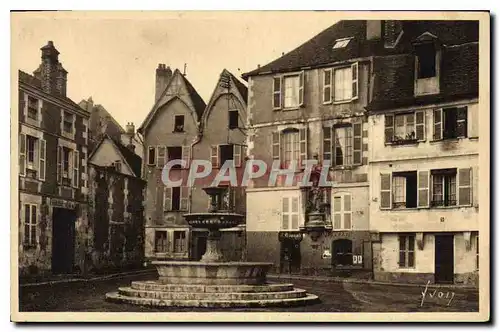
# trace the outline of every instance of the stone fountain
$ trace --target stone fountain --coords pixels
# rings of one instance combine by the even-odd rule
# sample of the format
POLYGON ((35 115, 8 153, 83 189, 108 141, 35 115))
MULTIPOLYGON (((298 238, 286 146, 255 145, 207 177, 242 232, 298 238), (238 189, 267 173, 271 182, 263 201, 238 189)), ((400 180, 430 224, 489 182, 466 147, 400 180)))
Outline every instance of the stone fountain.
POLYGON ((221 234, 220 229, 230 228, 240 225, 244 219, 244 215, 221 210, 221 204, 226 188, 220 187, 202 188, 211 197, 211 207, 208 213, 191 213, 184 216, 190 226, 208 229, 207 248, 200 261, 153 261, 152 263, 157 269, 159 276, 158 280, 139 282, 132 282, 131 286, 119 288, 118 292, 106 293, 106 299, 110 301, 160 307, 208 307, 212 308, 294 306, 298 306, 316 302, 318 297, 301 289, 294 288, 292 284, 268 283, 266 279, 266 274, 273 264, 263 262, 225 261, 219 245, 221 234))

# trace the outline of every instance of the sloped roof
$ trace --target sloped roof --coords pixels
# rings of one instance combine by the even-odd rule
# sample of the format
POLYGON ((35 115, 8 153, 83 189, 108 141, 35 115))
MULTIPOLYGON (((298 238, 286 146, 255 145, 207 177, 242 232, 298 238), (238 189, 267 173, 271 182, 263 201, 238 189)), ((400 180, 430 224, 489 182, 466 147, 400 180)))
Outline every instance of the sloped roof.
POLYGON ((235 86, 241 95, 245 102, 246 103, 247 103, 248 89, 243 83, 230 72, 226 70, 229 75, 230 75, 232 79, 235 84, 235 86))
POLYGON ((71 105, 71 106, 75 107, 84 112, 87 113, 87 111, 85 110, 79 105, 69 98, 65 96, 54 94, 47 94, 44 90, 43 92, 41 81, 37 78, 36 77, 25 72, 20 70, 18 70, 18 81, 29 85, 36 88, 42 93, 50 96, 61 101, 71 105))
MULTIPOLYGON (((165 88, 161 95, 163 96, 169 88, 172 81, 176 75, 179 75, 185 84, 188 95, 192 102, 192 103, 199 121, 201 118, 206 107, 206 105, 204 101, 193 86, 185 76, 176 68, 165 88)), ((138 128, 138 132, 142 132, 147 124, 154 116, 158 108, 159 103, 162 98, 161 96, 155 102, 151 110, 146 117, 143 122, 138 128)))
POLYGON ((448 45, 456 45, 479 40, 479 21, 402 21, 403 34, 395 48, 384 48, 383 36, 376 40, 366 40, 366 20, 344 20, 336 23, 318 34, 298 47, 275 60, 261 67, 242 75, 245 80, 250 76, 266 73, 274 73, 298 70, 305 67, 313 67, 356 58, 380 55, 399 54, 411 51, 411 42, 421 35, 427 32, 438 37, 441 43, 448 45), (333 48, 337 39, 352 38, 345 48, 333 48))

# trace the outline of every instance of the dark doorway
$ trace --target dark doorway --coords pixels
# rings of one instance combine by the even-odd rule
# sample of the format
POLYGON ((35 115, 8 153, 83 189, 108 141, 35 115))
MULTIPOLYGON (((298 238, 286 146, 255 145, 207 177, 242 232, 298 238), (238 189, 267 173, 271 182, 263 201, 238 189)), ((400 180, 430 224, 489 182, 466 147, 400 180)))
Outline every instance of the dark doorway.
POLYGON ((292 239, 285 239, 281 242, 280 259, 280 269, 281 273, 300 273, 301 263, 301 259, 300 242, 292 239))
POLYGON ((353 264, 352 253, 352 241, 348 239, 337 239, 332 242, 332 264, 334 267, 339 266, 349 266, 353 264))
POLYGON ((454 283, 454 235, 435 235, 435 283, 454 283))
POLYGON ((53 208, 53 227, 52 250, 52 272, 56 274, 61 273, 71 273, 73 269, 75 248, 74 249, 75 241, 75 228, 76 212, 73 210, 58 208, 53 208))
POLYGON ((207 240, 206 236, 197 236, 196 239, 196 245, 193 259, 197 261, 199 261, 205 253, 206 251, 207 240))

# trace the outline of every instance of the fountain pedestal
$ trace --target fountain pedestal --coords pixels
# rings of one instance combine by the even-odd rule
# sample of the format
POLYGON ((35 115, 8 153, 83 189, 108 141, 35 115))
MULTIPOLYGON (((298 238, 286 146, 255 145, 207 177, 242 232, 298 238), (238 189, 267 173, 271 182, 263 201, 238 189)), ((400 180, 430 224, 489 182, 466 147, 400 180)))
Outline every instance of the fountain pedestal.
POLYGON ((133 282, 131 287, 123 287, 116 292, 106 294, 106 299, 110 301, 160 307, 164 306, 173 307, 252 307, 291 306, 304 305, 318 300, 318 296, 307 294, 305 290, 295 288, 290 284, 274 284, 266 282, 266 274, 274 264, 259 262, 225 262, 219 246, 221 235, 220 229, 231 228, 241 224, 244 219, 243 215, 219 210, 225 188, 203 188, 211 197, 211 207, 209 213, 191 213, 184 216, 190 226, 208 229, 207 249, 200 261, 153 261, 152 263, 157 269, 159 276, 158 280, 143 282, 133 282))

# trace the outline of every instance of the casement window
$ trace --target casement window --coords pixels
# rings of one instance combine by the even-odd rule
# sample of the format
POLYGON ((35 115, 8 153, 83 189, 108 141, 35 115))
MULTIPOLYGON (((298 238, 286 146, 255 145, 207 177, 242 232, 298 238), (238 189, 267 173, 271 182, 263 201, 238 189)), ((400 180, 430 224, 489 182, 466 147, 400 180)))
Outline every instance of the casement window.
POLYGON ((434 110, 433 114, 434 126, 434 134, 433 136, 434 140, 447 139, 462 138, 467 137, 467 106, 462 107, 454 107, 434 110))
POLYGON ((154 146, 149 146, 148 149, 148 165, 156 165, 156 147, 154 146))
POLYGON ((174 238, 174 248, 173 248, 175 253, 181 253, 186 252, 187 248, 187 244, 186 233, 185 231, 175 231, 173 232, 174 238))
POLYGON ((436 50, 434 44, 428 43, 430 44, 423 44, 416 47, 416 78, 419 79, 431 78, 437 76, 437 71, 436 50))
POLYGON ((227 160, 234 160, 234 167, 242 167, 242 162, 243 154, 246 153, 244 147, 240 145, 232 144, 227 144, 223 145, 211 145, 211 159, 212 167, 217 168, 222 167, 227 160))
POLYGON ((230 110, 228 113, 228 128, 231 129, 235 129, 239 127, 239 117, 238 110, 230 110))
POLYGON ((87 157, 87 152, 82 152, 82 177, 83 181, 82 182, 82 186, 83 188, 87 188, 88 186, 88 178, 87 180, 88 173, 87 166, 88 162, 87 157))
POLYGON ((166 231, 155 231, 155 252, 162 253, 164 253, 169 251, 168 244, 168 232, 166 231))
POLYGON ((57 177, 58 183, 68 187, 71 186, 78 187, 79 172, 79 168, 78 151, 73 151, 66 147, 58 146, 58 156, 57 161, 58 165, 57 172, 57 177))
POLYGON ((336 194, 333 198, 333 228, 336 230, 350 230, 352 227, 352 217, 351 198, 351 194, 336 194))
MULTIPOLYGON (((166 148, 167 154, 167 162, 174 160, 181 160, 182 158, 183 147, 181 146, 170 146, 166 148)), ((181 165, 177 164, 172 167, 172 169, 177 169, 181 168, 181 165)), ((161 154, 159 149, 158 158, 160 159, 161 154)))
POLYGON ((63 132, 69 134, 73 134, 74 132, 74 115, 68 112, 63 111, 63 120, 62 118, 63 123, 63 132))
POLYGON ((113 168, 114 166, 115 171, 120 172, 121 172, 122 167, 122 163, 120 161, 116 161, 112 163, 113 168))
MULTIPOLYGON (((237 201, 236 203, 237 197, 237 188, 228 186, 226 191, 223 195, 222 197, 222 201, 219 205, 221 210, 234 211, 236 207, 237 201)), ((212 198, 207 195, 208 208, 211 208, 211 199, 212 198)), ((216 197, 217 201, 218 197, 216 197)))
POLYGON ((380 209, 403 208, 429 207, 429 171, 409 171, 405 172, 384 173, 380 175, 380 209))
POLYGON ((300 151, 299 134, 299 130, 289 130, 282 132, 282 148, 283 152, 282 153, 283 157, 282 162, 283 167, 288 168, 292 162, 298 163, 300 151))
POLYGON ((24 204, 24 239, 23 243, 24 247, 36 247, 37 243, 36 238, 37 212, 37 206, 33 204, 24 204))
POLYGON ((74 149, 71 153, 73 158, 72 159, 72 170, 73 174, 72 175, 72 186, 76 188, 79 188, 80 183, 79 182, 80 178, 79 177, 79 161, 80 163, 79 155, 79 151, 75 150, 74 149))
POLYGON ((323 103, 327 104, 332 102, 332 69, 327 69, 323 70, 323 103))
POLYGON ((175 115, 174 118, 174 132, 184 132, 184 115, 175 115))
POLYGON ((282 197, 282 221, 281 230, 299 230, 299 197, 297 196, 282 197))
POLYGON ((415 235, 399 235, 399 268, 415 268, 415 235))
POLYGON ((273 109, 290 109, 297 108, 304 105, 304 71, 296 74, 290 74, 279 76, 273 78, 273 109))
POLYGON ((39 120, 39 100, 31 96, 28 96, 27 105, 27 118, 30 119, 37 121, 39 120))
POLYGON ((280 162, 281 167, 288 168, 291 163, 295 162, 299 168, 304 168, 304 161, 307 160, 308 152, 307 153, 308 147, 308 135, 307 128, 302 128, 298 129, 294 128, 288 128, 281 131, 274 131, 272 134, 272 147, 271 147, 273 159, 281 161, 280 162))
POLYGON ((362 162, 362 122, 356 122, 351 125, 330 128, 330 127, 323 128, 323 160, 332 160, 333 166, 345 166, 360 165, 362 162))
POLYGON ((438 170, 431 170, 432 195, 431 206, 455 206, 457 203, 457 192, 456 173, 456 169, 442 169, 438 170))
POLYGON ((85 145, 89 144, 88 143, 89 134, 88 131, 88 121, 87 119, 83 119, 83 124, 82 137, 83 137, 85 141, 85 145))
POLYGON ((358 98, 359 85, 358 82, 358 63, 355 63, 348 67, 339 68, 335 68, 333 72, 333 76, 334 90, 333 88, 335 102, 341 102, 350 101, 358 98))
POLYGON ((440 51, 436 49, 434 44, 430 43, 418 45, 414 48, 416 53, 415 60, 415 81, 414 92, 416 96, 423 95, 427 95, 439 93, 440 89, 439 79, 440 71, 440 51))
POLYGON ((425 141, 425 111, 416 111, 418 112, 399 114, 385 114, 385 143, 404 143, 420 141, 425 141))
POLYGON ((46 170, 46 141, 29 135, 20 134, 20 145, 19 143, 20 151, 19 158, 20 176, 27 176, 31 178, 37 178, 42 181, 45 180, 46 170))
POLYGON ((164 187, 164 194, 163 211, 188 211, 189 205, 189 194, 190 188, 185 186, 180 187, 164 187))

